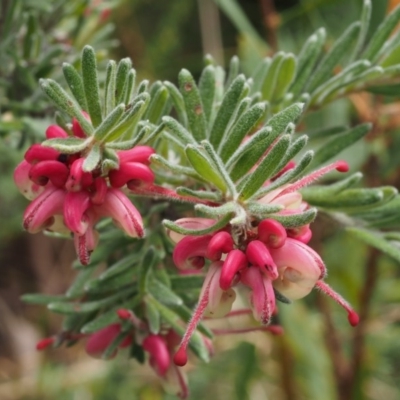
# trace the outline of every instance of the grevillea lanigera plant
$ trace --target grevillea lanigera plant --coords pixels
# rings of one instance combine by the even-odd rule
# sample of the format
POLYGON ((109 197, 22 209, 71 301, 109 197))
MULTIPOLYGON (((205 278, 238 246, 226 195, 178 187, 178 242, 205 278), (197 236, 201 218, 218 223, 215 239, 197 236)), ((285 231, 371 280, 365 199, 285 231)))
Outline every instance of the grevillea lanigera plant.
POLYGON ((87 354, 106 359, 115 357, 118 351, 129 348, 128 354, 141 362, 147 360, 160 377, 174 385, 176 393, 183 398, 188 397, 188 385, 182 368, 188 361, 189 350, 205 362, 212 353, 213 334, 259 330, 282 335, 283 329, 274 318, 280 307, 307 296, 314 289, 320 290, 345 309, 351 326, 358 325, 358 315, 346 301, 330 287, 325 262, 310 244, 313 222, 319 210, 330 214, 338 225, 391 255, 396 251, 389 239, 391 235, 370 228, 384 226, 398 208, 399 200, 395 187, 360 188, 361 173, 350 171, 348 163, 339 157, 340 152, 364 136, 371 126, 364 124, 331 134, 324 146, 315 149, 308 144, 308 135, 297 133, 296 126, 306 112, 353 91, 382 87, 396 77, 400 67, 389 63, 394 46, 389 36, 400 17, 399 7, 388 17, 369 42, 364 43, 370 10, 370 1, 365 1, 362 20, 353 24, 323 56, 324 30, 319 30, 308 40, 299 56, 282 52, 265 59, 250 78, 241 74, 237 57, 232 58, 228 74, 208 56, 198 84, 185 68, 179 74, 177 87, 169 82, 136 82, 136 74, 129 59, 108 62, 104 81, 99 81, 94 50, 87 45, 82 52, 80 73, 72 65, 64 64, 63 70, 71 95, 53 80, 43 79, 39 85, 58 109, 56 124, 47 127, 45 141, 29 148, 14 174, 15 184, 31 202, 24 213, 23 226, 29 233, 44 231, 73 237, 78 260, 73 266, 77 271, 75 281, 63 296, 25 295, 25 301, 47 305, 50 310, 66 316, 60 333, 38 342, 38 349, 85 340, 87 354), (246 327, 214 330, 208 327, 205 319, 229 317, 251 314, 256 322, 246 327), (329 178, 330 185, 314 184, 324 176, 329 178))

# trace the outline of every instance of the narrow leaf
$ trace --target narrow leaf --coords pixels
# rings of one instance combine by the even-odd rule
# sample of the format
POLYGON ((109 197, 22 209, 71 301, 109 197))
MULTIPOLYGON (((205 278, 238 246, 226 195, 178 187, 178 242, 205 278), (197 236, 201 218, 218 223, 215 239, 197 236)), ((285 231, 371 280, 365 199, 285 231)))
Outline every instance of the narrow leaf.
POLYGON ((289 135, 283 135, 279 140, 271 149, 247 180, 240 193, 240 197, 244 200, 248 199, 257 192, 257 191, 264 183, 267 180, 277 172, 276 168, 279 163, 280 159, 284 156, 290 144, 290 139, 289 135))
POLYGON ((118 122, 121 118, 124 113, 125 109, 125 104, 119 104, 113 111, 109 113, 99 126, 95 129, 94 136, 96 140, 101 141, 107 136, 109 132, 118 122))
POLYGON ((117 66, 114 60, 110 60, 107 65, 106 74, 105 86, 104 105, 104 112, 107 116, 115 107, 116 101, 115 97, 116 87, 116 74, 117 66))
POLYGON ((215 68, 212 66, 207 66, 203 71, 200 77, 199 84, 199 90, 202 102, 204 109, 205 116, 207 121, 210 122, 213 109, 215 93, 216 80, 215 75, 215 68))
POLYGON ((89 113, 93 126, 96 127, 101 124, 102 118, 102 112, 100 103, 99 88, 98 84, 97 67, 96 56, 93 48, 89 46, 85 46, 82 52, 81 65, 84 90, 89 113))
POLYGON ((95 143, 86 157, 84 162, 82 166, 82 170, 85 172, 90 172, 96 169, 100 162, 101 158, 101 148, 99 143, 95 143))
POLYGON ((116 74, 116 78, 115 93, 114 92, 116 104, 118 104, 122 101, 124 94, 124 90, 128 82, 128 74, 132 67, 132 63, 130 59, 131 58, 125 58, 119 61, 116 74))
POLYGON ((73 137, 68 137, 66 138, 59 138, 49 139, 45 140, 42 144, 44 146, 53 148, 61 153, 69 154, 73 154, 78 153, 84 150, 89 144, 91 140, 89 139, 84 139, 73 137))
POLYGON ((179 73, 178 79, 181 92, 184 100, 189 126, 194 138, 198 141, 200 141, 207 138, 207 125, 203 105, 201 101, 200 94, 196 84, 192 76, 188 70, 184 69, 179 73))
POLYGON ((224 96, 220 107, 211 130, 210 137, 210 141, 214 148, 218 148, 219 145, 224 137, 224 133, 232 116, 233 115, 241 97, 243 90, 245 82, 245 78, 243 75, 239 75, 232 83, 226 92, 224 96))
POLYGON ((73 95, 82 109, 86 110, 88 109, 82 79, 78 72, 72 65, 67 63, 63 63, 62 67, 64 76, 73 95))

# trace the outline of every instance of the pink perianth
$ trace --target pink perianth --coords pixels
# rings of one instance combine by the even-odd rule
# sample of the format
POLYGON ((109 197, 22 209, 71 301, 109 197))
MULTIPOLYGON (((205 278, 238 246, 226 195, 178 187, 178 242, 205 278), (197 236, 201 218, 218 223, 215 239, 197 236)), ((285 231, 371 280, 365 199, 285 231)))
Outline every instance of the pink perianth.
POLYGON ((207 250, 206 257, 213 261, 220 260, 223 253, 228 253, 233 250, 233 241, 232 237, 227 231, 222 231, 215 234, 211 239, 208 245, 207 250))
POLYGON ((293 192, 298 190, 310 184, 324 175, 331 171, 335 169, 339 172, 347 172, 349 169, 348 163, 342 160, 340 160, 321 168, 302 178, 296 182, 290 185, 278 195, 281 196, 287 193, 293 192))
POLYGON ((330 297, 337 303, 347 311, 348 315, 348 320, 351 325, 354 326, 358 325, 359 321, 359 317, 357 313, 353 310, 349 303, 341 296, 332 289, 329 285, 322 281, 317 281, 316 285, 321 291, 330 297))
POLYGON ((187 347, 189 343, 190 339, 193 334, 203 315, 208 305, 210 288, 212 280, 211 279, 207 286, 203 294, 198 303, 190 321, 189 322, 185 333, 180 344, 178 349, 175 354, 173 358, 174 363, 179 366, 183 366, 186 365, 188 359, 187 354, 187 347))

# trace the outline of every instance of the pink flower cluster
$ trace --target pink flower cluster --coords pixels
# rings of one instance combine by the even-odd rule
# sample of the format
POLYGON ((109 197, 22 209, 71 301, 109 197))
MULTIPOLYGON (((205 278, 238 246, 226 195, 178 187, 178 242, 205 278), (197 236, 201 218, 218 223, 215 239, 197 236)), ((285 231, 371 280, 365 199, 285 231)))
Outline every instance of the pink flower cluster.
MULTIPOLYGON (((315 286, 331 297, 347 311, 350 324, 354 326, 358 324, 358 316, 344 299, 330 288, 323 280, 326 276, 326 268, 321 258, 308 244, 311 238, 312 233, 308 224, 294 229, 286 229, 276 219, 266 219, 259 221, 253 217, 246 228, 229 225, 219 231, 199 236, 186 236, 170 231, 169 236, 176 244, 173 254, 174 263, 181 273, 195 273, 206 265, 206 260, 210 261, 200 295, 198 304, 174 359, 176 365, 185 365, 187 361, 187 346, 191 336, 202 316, 221 317, 228 314, 236 297, 234 288, 243 285, 250 289, 250 302, 254 318, 267 325, 276 311, 276 297, 289 300, 299 299, 308 295, 315 286)), ((285 215, 302 213, 308 206, 297 189, 314 177, 310 176, 303 181, 272 191, 258 201, 262 204, 279 204, 284 207, 280 214, 285 215)), ((206 230, 215 224, 216 220, 201 218, 185 218, 174 222, 185 230, 206 230)), ((347 167, 342 161, 329 167, 344 171, 347 167)))
MULTIPOLYGON (((100 166, 91 172, 85 172, 83 168, 86 153, 64 154, 50 147, 46 147, 40 144, 34 144, 26 152, 23 160, 17 167, 14 173, 14 180, 21 193, 32 201, 25 211, 23 219, 23 226, 30 234, 45 230, 62 233, 72 232, 74 239, 75 247, 81 263, 85 265, 89 263, 91 253, 97 245, 98 239, 98 234, 94 227, 99 220, 104 217, 111 217, 116 225, 131 237, 143 237, 144 233, 142 218, 138 211, 121 189, 125 187, 132 188, 147 184, 152 184, 154 180, 154 174, 149 167, 149 158, 155 151, 149 146, 138 146, 131 149, 117 152, 119 164, 119 168, 111 170, 106 174, 102 173, 100 166)), ((51 125, 46 131, 46 139, 59 138, 66 138, 70 136, 58 125, 51 125)), ((75 119, 72 125, 72 131, 76 137, 86 137, 80 126, 75 119)))

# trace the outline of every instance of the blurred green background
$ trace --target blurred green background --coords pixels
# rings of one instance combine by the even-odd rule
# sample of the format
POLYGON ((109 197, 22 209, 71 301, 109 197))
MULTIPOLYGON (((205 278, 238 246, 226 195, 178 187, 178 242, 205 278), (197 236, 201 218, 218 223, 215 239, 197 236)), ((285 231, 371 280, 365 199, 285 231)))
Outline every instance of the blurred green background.
MULTIPOLYGON (((28 145, 44 136, 44 129, 53 119, 53 112, 38 88, 37 81, 41 76, 61 80, 61 62, 66 61, 76 64, 82 47, 86 44, 94 46, 100 59, 131 57, 140 79, 175 81, 180 68, 188 68, 197 78, 202 68, 204 54, 210 53, 225 67, 235 53, 241 57, 244 72, 251 73, 257 61, 279 49, 297 53, 308 36, 320 26, 325 26, 332 41, 361 13, 362 0, 168 0, 73 1, 41 0, 1 0, 0 27, 0 161, 2 173, 0 177, 0 259, 2 271, 0 285, 0 400, 97 400, 174 399, 173 394, 165 394, 162 384, 150 368, 129 360, 122 352, 117 359, 107 362, 90 359, 79 345, 70 349, 50 349, 38 354, 34 344, 41 337, 53 334, 60 329, 60 319, 42 307, 27 306, 20 302, 19 296, 25 292, 63 293, 75 272, 69 268, 74 256, 71 243, 57 239, 23 234, 20 221, 26 202, 13 186, 12 172, 28 145)), ((315 292, 305 299, 288 306, 282 305, 277 319, 285 329, 284 336, 274 337, 265 332, 216 337, 215 355, 209 365, 191 363, 188 367, 191 399, 356 400, 400 400, 400 271, 395 262, 337 229, 328 216, 321 214, 313 226, 314 236, 312 245, 323 257, 330 271, 328 282, 349 300, 360 313, 363 322, 356 328, 349 327, 344 313, 335 305, 315 292)), ((364 143, 355 145, 343 157, 364 171, 366 185, 400 185, 399 95, 388 98, 359 93, 348 99, 340 100, 308 116, 300 128, 306 131, 318 127, 372 120, 374 127, 364 143)), ((387 13, 398 1, 373 0, 372 33, 387 13)))

